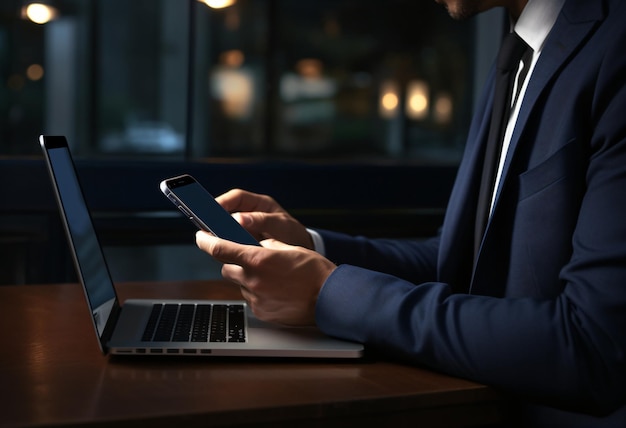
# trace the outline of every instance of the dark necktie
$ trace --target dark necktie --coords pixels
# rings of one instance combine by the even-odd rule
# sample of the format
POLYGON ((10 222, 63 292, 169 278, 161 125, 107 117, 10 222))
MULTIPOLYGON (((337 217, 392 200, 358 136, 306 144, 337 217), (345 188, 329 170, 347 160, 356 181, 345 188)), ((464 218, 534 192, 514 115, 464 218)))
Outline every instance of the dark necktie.
POLYGON ((515 77, 518 70, 520 61, 529 48, 527 44, 515 33, 510 33, 504 38, 498 54, 496 68, 496 83, 491 123, 486 148, 476 215, 475 230, 475 256, 477 255, 484 232, 490 213, 492 196, 494 191, 497 169, 504 136, 510 113, 515 77))

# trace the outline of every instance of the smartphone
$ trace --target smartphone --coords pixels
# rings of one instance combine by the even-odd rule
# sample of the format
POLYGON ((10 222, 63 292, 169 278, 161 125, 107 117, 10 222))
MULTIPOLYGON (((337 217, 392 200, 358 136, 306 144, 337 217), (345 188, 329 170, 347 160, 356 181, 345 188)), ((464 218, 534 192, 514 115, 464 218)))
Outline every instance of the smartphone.
POLYGON ((188 219, 200 229, 208 232, 218 237, 242 244, 253 245, 260 245, 258 241, 233 218, 214 198, 205 188, 190 175, 187 174, 163 180, 160 184, 160 190, 188 219))

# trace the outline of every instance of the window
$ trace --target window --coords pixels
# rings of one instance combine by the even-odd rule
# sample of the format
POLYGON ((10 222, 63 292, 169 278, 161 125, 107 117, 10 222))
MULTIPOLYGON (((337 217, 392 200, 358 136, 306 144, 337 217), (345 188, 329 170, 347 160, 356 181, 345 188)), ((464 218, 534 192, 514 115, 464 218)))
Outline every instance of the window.
POLYGON ((220 271, 192 246, 192 229, 155 189, 160 178, 186 171, 206 180, 207 187, 215 194, 235 186, 271 194, 306 225, 380 236, 425 236, 439 226, 464 143, 474 100, 496 51, 504 19, 498 11, 467 22, 455 22, 432 0, 68 0, 40 0, 42 5, 55 7, 47 22, 42 6, 28 17, 25 0, 2 0, 0 10, 0 181, 9 183, 0 213, 0 283, 68 281, 72 274, 70 255, 59 250, 65 243, 49 186, 39 156, 37 136, 42 133, 66 135, 77 160, 88 197, 115 279, 150 279, 205 278, 220 271), (218 2, 231 4, 217 9, 218 2))
POLYGON ((458 162, 471 112, 476 67, 475 22, 454 22, 435 1, 323 0, 312 2, 285 0, 230 0, 231 6, 219 9, 209 6, 212 1, 148 0, 58 0, 56 19, 44 24, 33 23, 20 13, 21 0, 2 1, 3 20, 0 24, 0 48, 2 89, 0 153, 12 155, 36 153, 38 149, 31 143, 40 132, 66 134, 81 156, 161 158, 252 157, 347 159, 397 158, 449 163, 458 162))

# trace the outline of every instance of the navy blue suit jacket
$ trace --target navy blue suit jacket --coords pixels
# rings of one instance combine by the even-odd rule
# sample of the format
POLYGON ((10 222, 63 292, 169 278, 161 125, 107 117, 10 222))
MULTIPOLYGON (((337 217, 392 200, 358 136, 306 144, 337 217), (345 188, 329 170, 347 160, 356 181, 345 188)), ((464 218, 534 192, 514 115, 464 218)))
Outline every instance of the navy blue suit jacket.
POLYGON ((603 417, 622 407, 609 421, 625 423, 626 397, 626 0, 567 0, 553 28, 528 85, 505 164, 503 179, 475 266, 473 260, 474 217, 494 86, 492 74, 476 111, 440 235, 425 242, 374 240, 322 231, 328 257, 339 265, 324 285, 317 304, 317 323, 326 333, 355 340, 442 371, 492 385, 526 400, 569 410, 589 412, 603 417))

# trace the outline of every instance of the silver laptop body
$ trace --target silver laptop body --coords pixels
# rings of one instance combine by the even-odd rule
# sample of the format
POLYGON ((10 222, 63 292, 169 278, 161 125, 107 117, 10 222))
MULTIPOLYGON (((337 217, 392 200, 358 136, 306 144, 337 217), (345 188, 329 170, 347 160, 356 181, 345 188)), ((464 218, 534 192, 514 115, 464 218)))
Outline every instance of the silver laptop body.
POLYGON ((41 136, 40 140, 79 280, 83 287, 101 349, 105 353, 131 355, 241 356, 265 357, 348 358, 357 358, 363 355, 363 345, 328 337, 315 328, 291 328, 265 323, 255 318, 244 301, 198 300, 160 300, 130 299, 120 304, 87 206, 82 192, 74 163, 65 136, 41 136))

